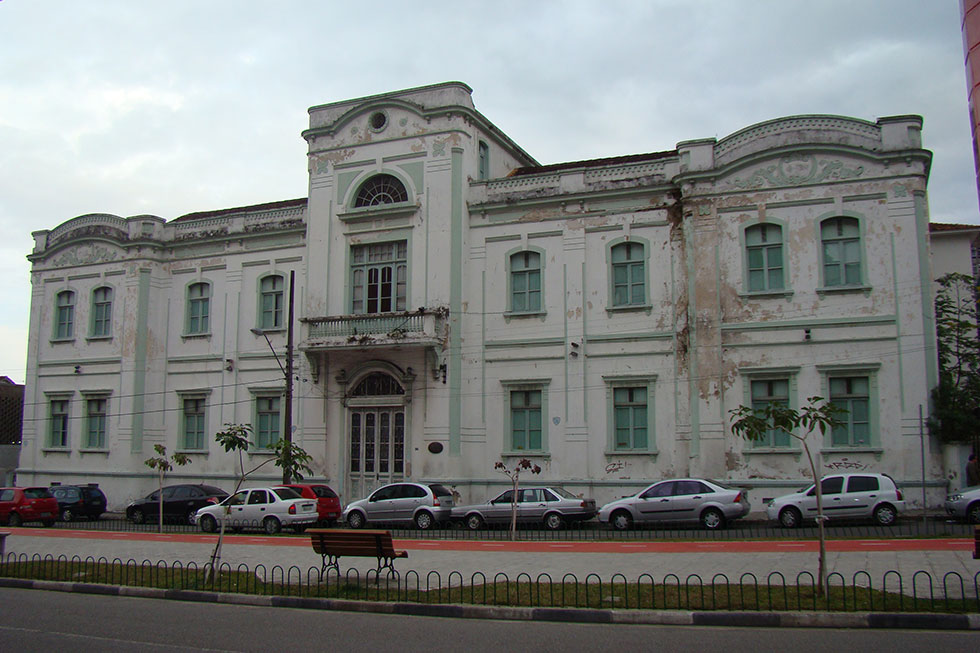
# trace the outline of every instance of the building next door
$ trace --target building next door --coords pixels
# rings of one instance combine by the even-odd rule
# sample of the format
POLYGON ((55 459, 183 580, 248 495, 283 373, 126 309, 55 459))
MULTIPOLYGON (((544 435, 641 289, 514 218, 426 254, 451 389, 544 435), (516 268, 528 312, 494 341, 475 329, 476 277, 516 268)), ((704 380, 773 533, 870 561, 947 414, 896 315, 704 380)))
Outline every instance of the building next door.
POLYGON ((405 479, 405 426, 404 391, 400 384, 390 375, 382 372, 373 372, 356 384, 348 399, 348 440, 349 500, 355 500, 366 496, 377 487, 405 479))

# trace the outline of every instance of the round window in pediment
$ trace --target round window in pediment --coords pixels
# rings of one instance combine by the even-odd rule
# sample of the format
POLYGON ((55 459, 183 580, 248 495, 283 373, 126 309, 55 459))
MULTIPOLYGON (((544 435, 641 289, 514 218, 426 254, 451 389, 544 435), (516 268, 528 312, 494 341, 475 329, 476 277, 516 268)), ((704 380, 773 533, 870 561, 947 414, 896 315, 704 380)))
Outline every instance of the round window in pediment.
POLYGON ((371 129, 377 132, 382 130, 387 126, 388 120, 387 116, 383 111, 379 111, 372 114, 369 118, 369 124, 371 129))

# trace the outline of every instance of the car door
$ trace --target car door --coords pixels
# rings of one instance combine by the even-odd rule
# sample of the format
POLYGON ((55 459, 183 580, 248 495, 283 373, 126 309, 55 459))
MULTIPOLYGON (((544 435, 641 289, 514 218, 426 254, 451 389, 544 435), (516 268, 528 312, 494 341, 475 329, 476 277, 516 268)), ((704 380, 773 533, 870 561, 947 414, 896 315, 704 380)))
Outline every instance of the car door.
POLYGON ((489 523, 504 523, 509 522, 511 515, 513 498, 514 494, 513 490, 507 490, 491 500, 487 506, 481 508, 485 521, 489 523))
POLYGON ((711 493, 710 489, 698 480, 684 480, 674 482, 673 494, 670 504, 670 511, 669 520, 674 521, 698 521, 702 504, 708 499, 707 495, 711 493))
MULTIPOLYGON (((830 519, 839 518, 845 514, 845 506, 843 492, 844 477, 840 476, 830 476, 821 479, 821 490, 823 502, 823 514, 830 519)), ((816 490, 813 486, 807 494, 804 503, 804 516, 811 519, 816 517, 818 513, 816 506, 816 490)))
POLYGON ((270 513, 271 505, 271 500, 267 491, 263 489, 253 489, 249 493, 244 509, 243 514, 249 526, 256 526, 261 525, 262 521, 270 513))
POLYGON ((638 521, 652 522, 670 521, 672 512, 672 504, 675 481, 665 481, 652 486, 639 495, 635 505, 638 521))
POLYGON ((394 500, 396 495, 399 494, 399 485, 389 485, 378 489, 370 496, 365 507, 367 515, 367 520, 373 522, 380 522, 389 521, 394 511, 394 500))
POLYGON ((405 522, 412 520, 418 507, 423 504, 429 495, 427 490, 419 486, 412 484, 400 484, 396 493, 391 502, 391 514, 390 518, 392 521, 405 522))
POLYGON ((246 505, 246 501, 250 490, 241 490, 226 499, 223 505, 228 507, 227 519, 230 524, 235 525, 239 525, 245 523, 246 505))
POLYGON ((870 517, 880 493, 879 478, 872 475, 853 475, 848 477, 844 497, 842 514, 850 518, 870 517))
POLYGON ((0 490, 0 518, 5 522, 10 514, 16 498, 15 490, 11 489, 0 490))
POLYGON ((544 490, 539 488, 521 490, 521 498, 518 508, 518 520, 525 522, 535 522, 543 520, 547 505, 545 499, 544 490))
POLYGON ((171 498, 167 502, 165 494, 165 517, 177 520, 181 520, 196 510, 194 503, 194 490, 196 489, 189 486, 175 486, 173 490, 171 498))
MULTIPOLYGON (((173 518, 176 513, 174 513, 172 505, 176 488, 175 486, 164 487, 162 493, 163 515, 164 520, 169 520, 173 518)), ((149 509, 149 515, 156 517, 158 513, 159 507, 157 501, 153 501, 149 509)))

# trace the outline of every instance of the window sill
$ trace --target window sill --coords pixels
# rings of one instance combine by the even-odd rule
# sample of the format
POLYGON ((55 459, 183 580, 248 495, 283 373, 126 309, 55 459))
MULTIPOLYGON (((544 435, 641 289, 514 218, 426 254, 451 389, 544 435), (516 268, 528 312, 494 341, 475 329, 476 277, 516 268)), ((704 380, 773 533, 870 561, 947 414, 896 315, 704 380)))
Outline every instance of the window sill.
POLYGON ((820 450, 820 454, 843 454, 866 453, 874 454, 879 457, 883 452, 883 448, 864 445, 850 447, 844 446, 838 446, 827 448, 823 448, 820 450))
POLYGON ((802 454, 802 450, 798 448, 788 447, 751 447, 743 450, 742 455, 751 455, 758 454, 767 455, 790 454, 798 457, 802 454))
POLYGON ((380 217, 387 218, 391 218, 410 215, 415 213, 419 209, 419 205, 415 203, 405 202, 394 204, 384 204, 375 206, 355 208, 349 209, 345 211, 337 213, 337 218, 343 222, 353 222, 366 219, 372 219, 380 217))
POLYGON ((177 453, 192 455, 196 455, 200 456, 202 455, 206 456, 209 454, 209 450, 205 449, 184 449, 180 448, 182 449, 177 449, 177 453))
POLYGON ((49 341, 50 344, 54 344, 73 343, 75 340, 74 336, 69 338, 51 338, 49 341))
POLYGON ((743 299, 749 299, 782 298, 787 299, 791 298, 795 292, 790 289, 782 289, 780 290, 748 291, 739 293, 739 296, 743 299))
POLYGON ((255 448, 248 449, 248 454, 254 456, 274 456, 276 452, 271 448, 259 448, 254 445, 249 445, 255 448))
POLYGON ((503 313, 505 320, 529 318, 539 318, 543 320, 546 316, 547 312, 543 310, 539 311, 533 311, 519 312, 507 311, 503 313))
POLYGON ((43 447, 41 451, 44 453, 55 453, 70 454, 71 452, 70 447, 43 447))
POLYGON ((103 454, 108 455, 111 451, 107 448, 80 448, 78 453, 85 454, 103 454))
POLYGON ((109 335, 105 336, 89 336, 84 339, 88 342, 99 341, 112 341, 113 337, 114 336, 109 335))
POLYGON ((257 326, 256 329, 262 332, 266 335, 276 333, 281 333, 286 331, 286 327, 282 326, 269 327, 265 327, 257 326))
POLYGON ((641 304, 618 306, 607 306, 606 309, 607 314, 638 312, 645 312, 649 315, 652 311, 652 304, 641 304))
POLYGON ((505 451, 501 453, 501 457, 508 457, 512 458, 516 457, 541 458, 545 458, 550 459, 551 455, 550 452, 540 450, 528 451, 519 451, 505 451))
POLYGON ((657 456, 659 452, 656 450, 643 450, 633 449, 627 450, 607 450, 603 453, 606 457, 627 456, 646 456, 653 457, 657 456))
POLYGON ((869 294, 873 287, 863 284, 853 285, 830 286, 818 287, 816 291, 818 295, 836 294, 859 293, 869 294))
POLYGON ((211 335, 210 331, 205 333, 185 333, 181 335, 182 340, 203 339, 211 339, 211 335))

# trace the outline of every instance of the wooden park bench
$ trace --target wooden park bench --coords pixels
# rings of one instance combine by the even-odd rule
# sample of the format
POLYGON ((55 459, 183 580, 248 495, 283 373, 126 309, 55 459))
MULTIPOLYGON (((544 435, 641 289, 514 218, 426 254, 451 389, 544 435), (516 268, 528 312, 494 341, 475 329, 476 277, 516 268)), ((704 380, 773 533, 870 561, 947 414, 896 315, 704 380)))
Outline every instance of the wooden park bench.
POLYGON ((384 530, 342 529, 309 529, 305 531, 310 535, 312 547, 316 553, 320 554, 322 559, 321 574, 331 567, 339 573, 339 558, 344 556, 376 557, 378 565, 376 569, 378 573, 385 568, 394 571, 393 563, 396 558, 407 558, 407 551, 395 551, 390 531, 384 530))

